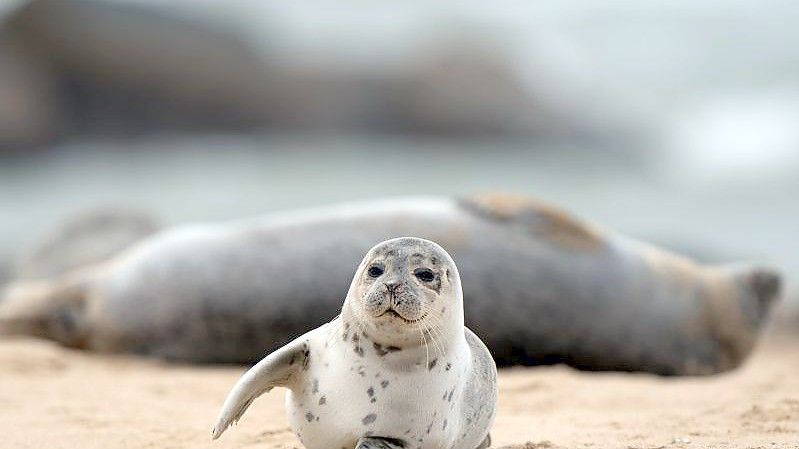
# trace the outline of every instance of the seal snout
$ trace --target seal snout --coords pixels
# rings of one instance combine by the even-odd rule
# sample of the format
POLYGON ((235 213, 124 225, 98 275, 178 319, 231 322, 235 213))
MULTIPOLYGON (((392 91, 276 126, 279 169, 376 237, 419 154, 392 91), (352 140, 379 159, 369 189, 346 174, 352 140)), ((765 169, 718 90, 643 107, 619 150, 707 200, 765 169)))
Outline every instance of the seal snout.
POLYGON ((406 293, 406 289, 400 280, 395 280, 384 282, 386 305, 386 309, 378 316, 385 316, 393 318, 399 318, 406 321, 412 321, 417 317, 412 317, 413 308, 411 305, 412 300, 406 293))
POLYGON ((384 282, 384 286, 388 294, 393 298, 397 297, 398 294, 401 293, 402 288, 402 284, 399 280, 384 282))
POLYGON ((366 308, 373 317, 378 319, 399 320, 407 322, 413 322, 419 319, 422 311, 421 305, 417 294, 412 287, 408 285, 404 280, 395 278, 376 284, 366 298, 366 308))

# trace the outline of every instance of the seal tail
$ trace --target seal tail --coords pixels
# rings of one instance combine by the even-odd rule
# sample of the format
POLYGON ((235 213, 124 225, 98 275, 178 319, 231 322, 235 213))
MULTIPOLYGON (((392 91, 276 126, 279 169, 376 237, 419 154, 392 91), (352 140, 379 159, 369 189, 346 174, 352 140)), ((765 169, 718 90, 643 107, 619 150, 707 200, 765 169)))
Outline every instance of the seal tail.
POLYGON ((750 305, 754 307, 752 318, 760 324, 766 319, 771 309, 778 299, 782 290, 782 275, 777 269, 770 267, 747 265, 743 266, 740 265, 731 267, 733 275, 745 293, 745 297, 749 298, 750 305))
POLYGON ((780 273, 776 269, 747 264, 733 264, 720 267, 724 282, 714 284, 708 295, 710 311, 708 315, 713 319, 707 324, 714 337, 719 349, 712 364, 711 373, 725 371, 741 365, 751 353, 768 321, 769 313, 779 296, 782 282, 780 273))
POLYGON ((4 287, 0 293, 0 336, 29 336, 54 340, 71 347, 82 347, 84 342, 84 313, 90 278, 81 272, 50 280, 15 281, 4 287))

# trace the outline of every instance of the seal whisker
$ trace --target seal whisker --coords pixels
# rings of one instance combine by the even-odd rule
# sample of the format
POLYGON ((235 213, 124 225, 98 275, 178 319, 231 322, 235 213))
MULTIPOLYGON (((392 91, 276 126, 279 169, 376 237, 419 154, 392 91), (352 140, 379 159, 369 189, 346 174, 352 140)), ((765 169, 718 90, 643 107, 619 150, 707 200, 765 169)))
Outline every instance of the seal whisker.
POLYGON ((443 328, 444 324, 442 319, 438 316, 432 313, 433 309, 432 307, 423 305, 423 308, 425 316, 425 324, 429 321, 430 323, 429 330, 436 333, 436 338, 440 341, 444 338, 443 332, 443 328))
POLYGON ((434 347, 434 351, 436 351, 440 357, 444 358, 445 352, 441 343, 439 337, 438 330, 433 328, 436 326, 432 322, 433 326, 427 326, 427 320, 421 320, 420 324, 424 329, 423 333, 424 331, 429 335, 434 347))
POLYGON ((441 349, 441 357, 444 358, 447 354, 447 348, 443 342, 446 341, 446 337, 443 324, 439 324, 434 326, 433 330, 436 332, 437 336, 438 343, 441 349))
POLYGON ((429 332, 427 333, 431 336, 431 340, 433 344, 435 355, 436 353, 438 357, 443 358, 445 355, 445 353, 438 338, 434 333, 429 332))
POLYGON ((442 336, 441 329, 437 328, 435 324, 428 327, 428 333, 431 337, 435 348, 439 354, 439 356, 443 358, 446 353, 444 349, 443 344, 441 340, 442 336))
POLYGON ((423 339, 425 349, 426 357, 425 365, 426 367, 429 363, 429 349, 427 340, 424 334, 424 331, 421 326, 421 323, 417 324, 417 328, 418 328, 422 339, 423 339))
POLYGON ((447 355, 442 342, 444 337, 442 328, 443 324, 441 318, 432 313, 433 309, 431 306, 423 303, 421 306, 423 317, 420 321, 422 326, 424 326, 434 345, 434 347, 442 358, 447 355))

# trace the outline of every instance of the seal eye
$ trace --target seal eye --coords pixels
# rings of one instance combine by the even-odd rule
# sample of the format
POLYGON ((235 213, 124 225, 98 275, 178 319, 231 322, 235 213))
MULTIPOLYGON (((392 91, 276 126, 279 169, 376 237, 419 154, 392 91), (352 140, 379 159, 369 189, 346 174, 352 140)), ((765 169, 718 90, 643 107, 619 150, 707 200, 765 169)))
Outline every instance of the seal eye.
POLYGON ((424 268, 419 268, 414 271, 414 275, 420 280, 424 282, 430 282, 434 280, 435 276, 432 270, 424 268))
POLYGON ((376 278, 382 275, 384 272, 383 268, 380 267, 375 265, 376 266, 371 266, 368 270, 368 275, 373 278, 376 278))

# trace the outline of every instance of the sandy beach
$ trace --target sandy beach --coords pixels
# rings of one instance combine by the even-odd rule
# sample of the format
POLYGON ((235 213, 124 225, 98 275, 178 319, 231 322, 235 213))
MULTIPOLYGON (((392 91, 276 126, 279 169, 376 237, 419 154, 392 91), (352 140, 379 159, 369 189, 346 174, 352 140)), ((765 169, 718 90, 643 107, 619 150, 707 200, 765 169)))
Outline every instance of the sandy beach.
MULTIPOLYGON (((799 447, 799 343, 799 339, 769 336, 745 366, 729 374, 706 378, 660 378, 649 375, 612 373, 583 373, 561 366, 503 370, 500 374, 500 408, 492 432, 494 447, 514 445, 529 448, 791 448, 799 447)), ((276 390, 257 400, 240 424, 213 443, 208 431, 225 395, 245 368, 239 367, 193 367, 130 357, 95 355, 61 348, 49 343, 25 339, 0 340, 0 431, 3 448, 160 448, 298 448, 302 447, 287 426, 283 411, 283 391, 276 390)))
MULTIPOLYGON (((122 0, 0 0, 0 303, 14 310, 17 296, 3 293, 16 280, 30 281, 25 311, 45 307, 58 317, 43 324, 62 341, 190 358, 177 342, 186 341, 207 360, 253 360, 247 351, 298 333, 331 317, 345 296, 360 251, 392 236, 428 236, 452 252, 464 278, 467 323, 484 332, 488 345, 516 360, 558 357, 603 365, 646 361, 651 369, 673 369, 671 362, 640 351, 685 351, 690 344, 701 345, 701 357, 727 361, 769 305, 769 329, 744 365, 722 376, 673 378, 617 372, 590 373, 560 366, 503 369, 499 374, 499 401, 491 447, 505 449, 799 449, 799 73, 796 0, 451 2, 298 2, 122 0), (486 193, 531 197, 534 201, 468 201, 486 193), (778 283, 770 271, 781 272, 782 300, 771 304, 778 283), (659 253, 649 244, 692 259, 697 265, 659 253), (151 345, 129 335, 138 332, 159 342, 151 345)), ((126 355, 88 353, 41 340, 0 336, 0 449, 304 449, 287 424, 281 388, 257 399, 238 425, 213 442, 209 432, 227 394, 247 367, 180 364, 126 355)))

